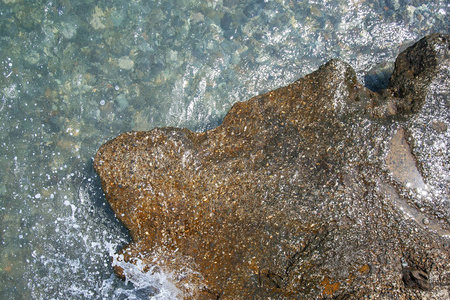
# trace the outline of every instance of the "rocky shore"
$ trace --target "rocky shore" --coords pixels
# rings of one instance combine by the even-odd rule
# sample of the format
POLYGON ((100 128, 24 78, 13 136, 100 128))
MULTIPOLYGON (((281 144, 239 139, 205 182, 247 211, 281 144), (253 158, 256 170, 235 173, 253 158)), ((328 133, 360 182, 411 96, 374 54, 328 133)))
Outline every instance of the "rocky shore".
POLYGON ((382 299, 450 299, 450 245, 450 190, 449 143, 450 39, 448 35, 434 34, 424 38, 400 54, 386 91, 374 92, 358 84, 353 68, 339 60, 332 60, 314 72, 289 85, 234 105, 219 127, 202 133, 176 128, 157 128, 147 132, 127 132, 103 145, 95 156, 94 167, 100 176, 106 197, 118 218, 129 230, 133 241, 119 252, 116 271, 119 276, 126 276, 120 261, 137 264, 144 271, 159 272, 154 266, 171 275, 184 299, 360 299, 367 296, 382 299))

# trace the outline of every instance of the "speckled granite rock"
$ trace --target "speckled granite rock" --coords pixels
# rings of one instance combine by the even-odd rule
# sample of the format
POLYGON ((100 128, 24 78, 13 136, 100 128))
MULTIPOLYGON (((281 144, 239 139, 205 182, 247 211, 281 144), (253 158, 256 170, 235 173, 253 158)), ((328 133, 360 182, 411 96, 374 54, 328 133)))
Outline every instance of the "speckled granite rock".
MULTIPOLYGON (((106 197, 119 218, 130 231, 132 242, 120 251, 119 261, 136 263, 145 271, 156 265, 173 276, 172 280, 188 299, 360 299, 368 295, 380 299, 448 299, 450 286, 449 167, 449 36, 436 34, 423 39, 400 55, 388 89, 380 93, 371 92, 359 84, 351 67, 343 62, 334 59, 315 72, 289 85, 234 105, 219 127, 203 133, 195 133, 186 129, 160 128, 147 132, 127 132, 101 146, 95 158, 94 165, 101 178, 106 197)), ((116 262, 117 275, 124 275, 120 263, 116 262)))

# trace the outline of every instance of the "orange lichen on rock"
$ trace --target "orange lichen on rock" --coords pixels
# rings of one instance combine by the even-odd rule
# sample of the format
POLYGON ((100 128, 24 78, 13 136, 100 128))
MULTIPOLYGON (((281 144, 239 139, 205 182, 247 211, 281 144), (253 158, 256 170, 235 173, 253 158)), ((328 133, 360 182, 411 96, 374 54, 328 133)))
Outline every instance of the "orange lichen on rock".
POLYGON ((321 286, 323 287, 323 296, 330 296, 334 294, 335 292, 339 290, 340 284, 337 282, 330 282, 330 278, 329 277, 325 277, 321 282, 321 286))

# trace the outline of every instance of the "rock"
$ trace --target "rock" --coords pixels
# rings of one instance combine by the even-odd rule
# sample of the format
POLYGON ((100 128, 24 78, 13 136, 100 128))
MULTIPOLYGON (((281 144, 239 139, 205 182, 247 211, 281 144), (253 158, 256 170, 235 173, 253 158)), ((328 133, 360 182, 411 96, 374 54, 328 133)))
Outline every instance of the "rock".
POLYGON ((124 56, 118 59, 118 66, 122 69, 126 70, 130 70, 133 69, 134 65, 134 61, 128 56, 124 56))
POLYGON ((100 7, 96 6, 94 9, 94 13, 92 15, 90 22, 91 26, 96 30, 106 29, 104 28, 106 28, 105 21, 106 21, 105 17, 105 13, 100 7))
MULTIPOLYGON (((103 145, 95 157, 94 166, 100 176, 106 197, 120 220, 130 231, 132 242, 119 251, 118 260, 137 264, 144 272, 157 266, 169 275, 187 299, 356 299, 371 297, 379 299, 448 298, 450 285, 449 252, 449 187, 448 147, 444 146, 443 160, 434 159, 432 151, 420 146, 428 142, 422 120, 431 119, 439 128, 430 139, 434 143, 448 143, 449 116, 449 36, 436 34, 424 38, 399 56, 388 89, 377 94, 359 85, 352 67, 338 60, 332 60, 313 73, 289 85, 234 105, 219 127, 202 133, 176 128, 157 128, 148 132, 127 132, 103 145), (420 191, 408 185, 408 170, 413 170, 414 182, 428 188, 420 191), (394 167, 400 164, 407 165, 397 172, 394 167), (397 155, 391 149, 392 145, 401 150, 397 155)), ((122 262, 114 267, 119 277, 125 274, 122 262)))

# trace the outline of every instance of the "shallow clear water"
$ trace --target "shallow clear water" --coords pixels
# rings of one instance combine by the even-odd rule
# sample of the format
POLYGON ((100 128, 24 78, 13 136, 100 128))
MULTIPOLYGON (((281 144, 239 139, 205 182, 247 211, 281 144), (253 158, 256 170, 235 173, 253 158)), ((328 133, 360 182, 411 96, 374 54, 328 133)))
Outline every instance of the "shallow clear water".
POLYGON ((111 266, 111 254, 129 240, 126 232, 117 221, 103 197, 97 177, 91 166, 92 159, 101 144, 125 131, 134 130, 148 130, 158 126, 179 126, 197 130, 204 130, 217 126, 233 103, 289 83, 312 71, 330 59, 339 58, 349 63, 356 69, 360 81, 372 89, 379 89, 386 85, 395 58, 399 52, 425 35, 435 32, 449 33, 448 17, 450 4, 446 1, 397 0, 247 1, 228 0, 108 1, 46 1, 2 0, 0 4, 0 152, 0 299, 147 299, 150 292, 161 299, 173 297, 174 293, 164 276, 147 276, 128 284, 115 278, 111 266))

